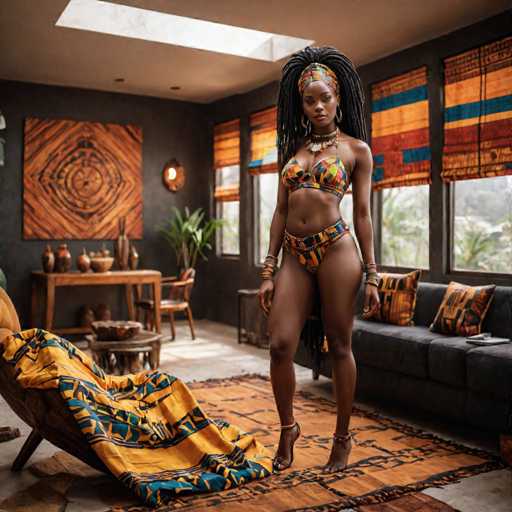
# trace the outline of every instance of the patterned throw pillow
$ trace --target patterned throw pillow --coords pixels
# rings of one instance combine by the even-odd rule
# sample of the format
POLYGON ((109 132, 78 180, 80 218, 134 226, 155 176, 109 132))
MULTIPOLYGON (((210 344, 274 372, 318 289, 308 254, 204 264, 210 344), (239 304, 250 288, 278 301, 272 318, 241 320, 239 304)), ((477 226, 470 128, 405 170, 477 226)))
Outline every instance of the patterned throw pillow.
POLYGON ((379 283, 378 290, 380 301, 380 309, 375 313, 370 315, 363 312, 362 317, 365 320, 371 320, 404 326, 414 325, 413 318, 415 307, 418 282, 422 271, 419 269, 406 274, 380 273, 381 278, 379 283))
POLYGON ((464 336, 471 336, 480 333, 482 324, 485 316, 492 301, 496 285, 487 285, 474 287, 451 281, 448 286, 441 304, 429 329, 434 332, 464 336))

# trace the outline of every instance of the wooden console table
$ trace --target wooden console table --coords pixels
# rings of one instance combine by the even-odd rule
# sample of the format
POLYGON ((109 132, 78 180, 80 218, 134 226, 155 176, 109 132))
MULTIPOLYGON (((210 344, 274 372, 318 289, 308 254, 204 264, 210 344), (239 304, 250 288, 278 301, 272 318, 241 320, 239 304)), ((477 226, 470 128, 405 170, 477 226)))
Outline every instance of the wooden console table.
POLYGON ((160 316, 161 288, 161 272, 153 270, 135 270, 131 271, 111 271, 103 273, 89 272, 47 273, 40 271, 32 271, 31 322, 33 327, 38 325, 37 315, 39 306, 38 301, 39 291, 45 296, 45 309, 43 323, 43 329, 60 334, 74 334, 91 333, 89 327, 53 328, 55 305, 55 288, 65 286, 76 286, 121 285, 125 286, 129 320, 135 320, 135 312, 133 296, 133 285, 141 285, 148 284, 152 286, 155 311, 155 328, 157 332, 161 333, 160 316))

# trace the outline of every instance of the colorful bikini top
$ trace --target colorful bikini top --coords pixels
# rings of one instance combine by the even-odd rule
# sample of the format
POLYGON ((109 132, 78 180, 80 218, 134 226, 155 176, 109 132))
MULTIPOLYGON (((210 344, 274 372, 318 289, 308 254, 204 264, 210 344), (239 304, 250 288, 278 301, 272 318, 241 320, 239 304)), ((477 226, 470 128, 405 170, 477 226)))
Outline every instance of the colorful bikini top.
POLYGON ((300 188, 314 188, 330 192, 341 198, 343 197, 350 184, 350 177, 346 170, 342 160, 337 156, 333 155, 321 159, 316 162, 309 171, 303 168, 295 157, 289 160, 287 164, 283 167, 281 174, 281 179, 284 185, 288 187, 292 192, 300 188))

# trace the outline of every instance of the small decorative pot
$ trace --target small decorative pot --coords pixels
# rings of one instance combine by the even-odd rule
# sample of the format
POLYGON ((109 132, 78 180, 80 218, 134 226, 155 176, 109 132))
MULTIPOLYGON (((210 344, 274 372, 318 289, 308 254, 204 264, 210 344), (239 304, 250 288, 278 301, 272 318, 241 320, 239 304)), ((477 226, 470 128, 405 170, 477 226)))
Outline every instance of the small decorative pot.
POLYGON ((55 255, 51 248, 52 247, 48 244, 45 249, 42 255, 42 264, 44 272, 49 273, 53 272, 55 267, 55 255))
POLYGON ((120 270, 127 270, 129 267, 129 240, 126 234, 126 217, 121 217, 118 222, 119 228, 119 234, 115 246, 115 256, 117 265, 120 270))
POLYGON ((96 320, 101 321, 111 321, 111 312, 109 307, 105 304, 98 304, 95 309, 95 314, 96 320))
POLYGON ((93 309, 88 305, 82 305, 78 311, 78 322, 80 326, 86 327, 90 327, 95 320, 95 315, 93 309))
POLYGON ((66 244, 61 244, 58 248, 56 255, 55 262, 55 268, 56 272, 63 273, 67 272, 71 269, 72 259, 71 254, 66 244))
POLYGON ((80 254, 77 258, 77 268, 81 271, 79 272, 85 273, 89 271, 91 266, 91 262, 90 258, 87 254, 87 253, 84 247, 82 254, 80 254))

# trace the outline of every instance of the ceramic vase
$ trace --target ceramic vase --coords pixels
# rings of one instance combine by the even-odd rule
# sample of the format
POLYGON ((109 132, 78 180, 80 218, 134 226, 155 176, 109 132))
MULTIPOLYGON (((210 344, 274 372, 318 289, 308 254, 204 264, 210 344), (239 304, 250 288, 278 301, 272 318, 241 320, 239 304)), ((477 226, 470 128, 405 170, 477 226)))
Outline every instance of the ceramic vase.
POLYGON ((77 258, 77 268, 81 271, 79 272, 85 273, 89 271, 91 266, 91 261, 84 247, 82 254, 80 254, 77 258))
POLYGON ((120 270, 127 270, 129 267, 129 240, 126 234, 126 217, 119 218, 119 233, 118 237, 116 241, 115 252, 115 257, 117 265, 120 270))
POLYGON ((95 320, 95 315, 93 310, 89 305, 84 305, 79 308, 78 315, 78 322, 80 326, 85 327, 90 327, 91 323, 95 320))
POLYGON ((63 273, 67 272, 71 269, 72 259, 71 254, 66 244, 60 244, 57 250, 55 261, 55 268, 56 272, 63 273))
POLYGON ((138 266, 139 260, 139 255, 134 245, 130 244, 129 262, 129 266, 131 270, 136 270, 138 266))
POLYGON ((48 244, 45 249, 42 255, 42 264, 44 272, 49 273, 53 272, 55 267, 55 255, 51 248, 52 247, 48 244))
POLYGON ((111 319, 111 312, 109 307, 105 304, 98 304, 95 309, 95 314, 96 320, 101 321, 110 321, 111 319))

